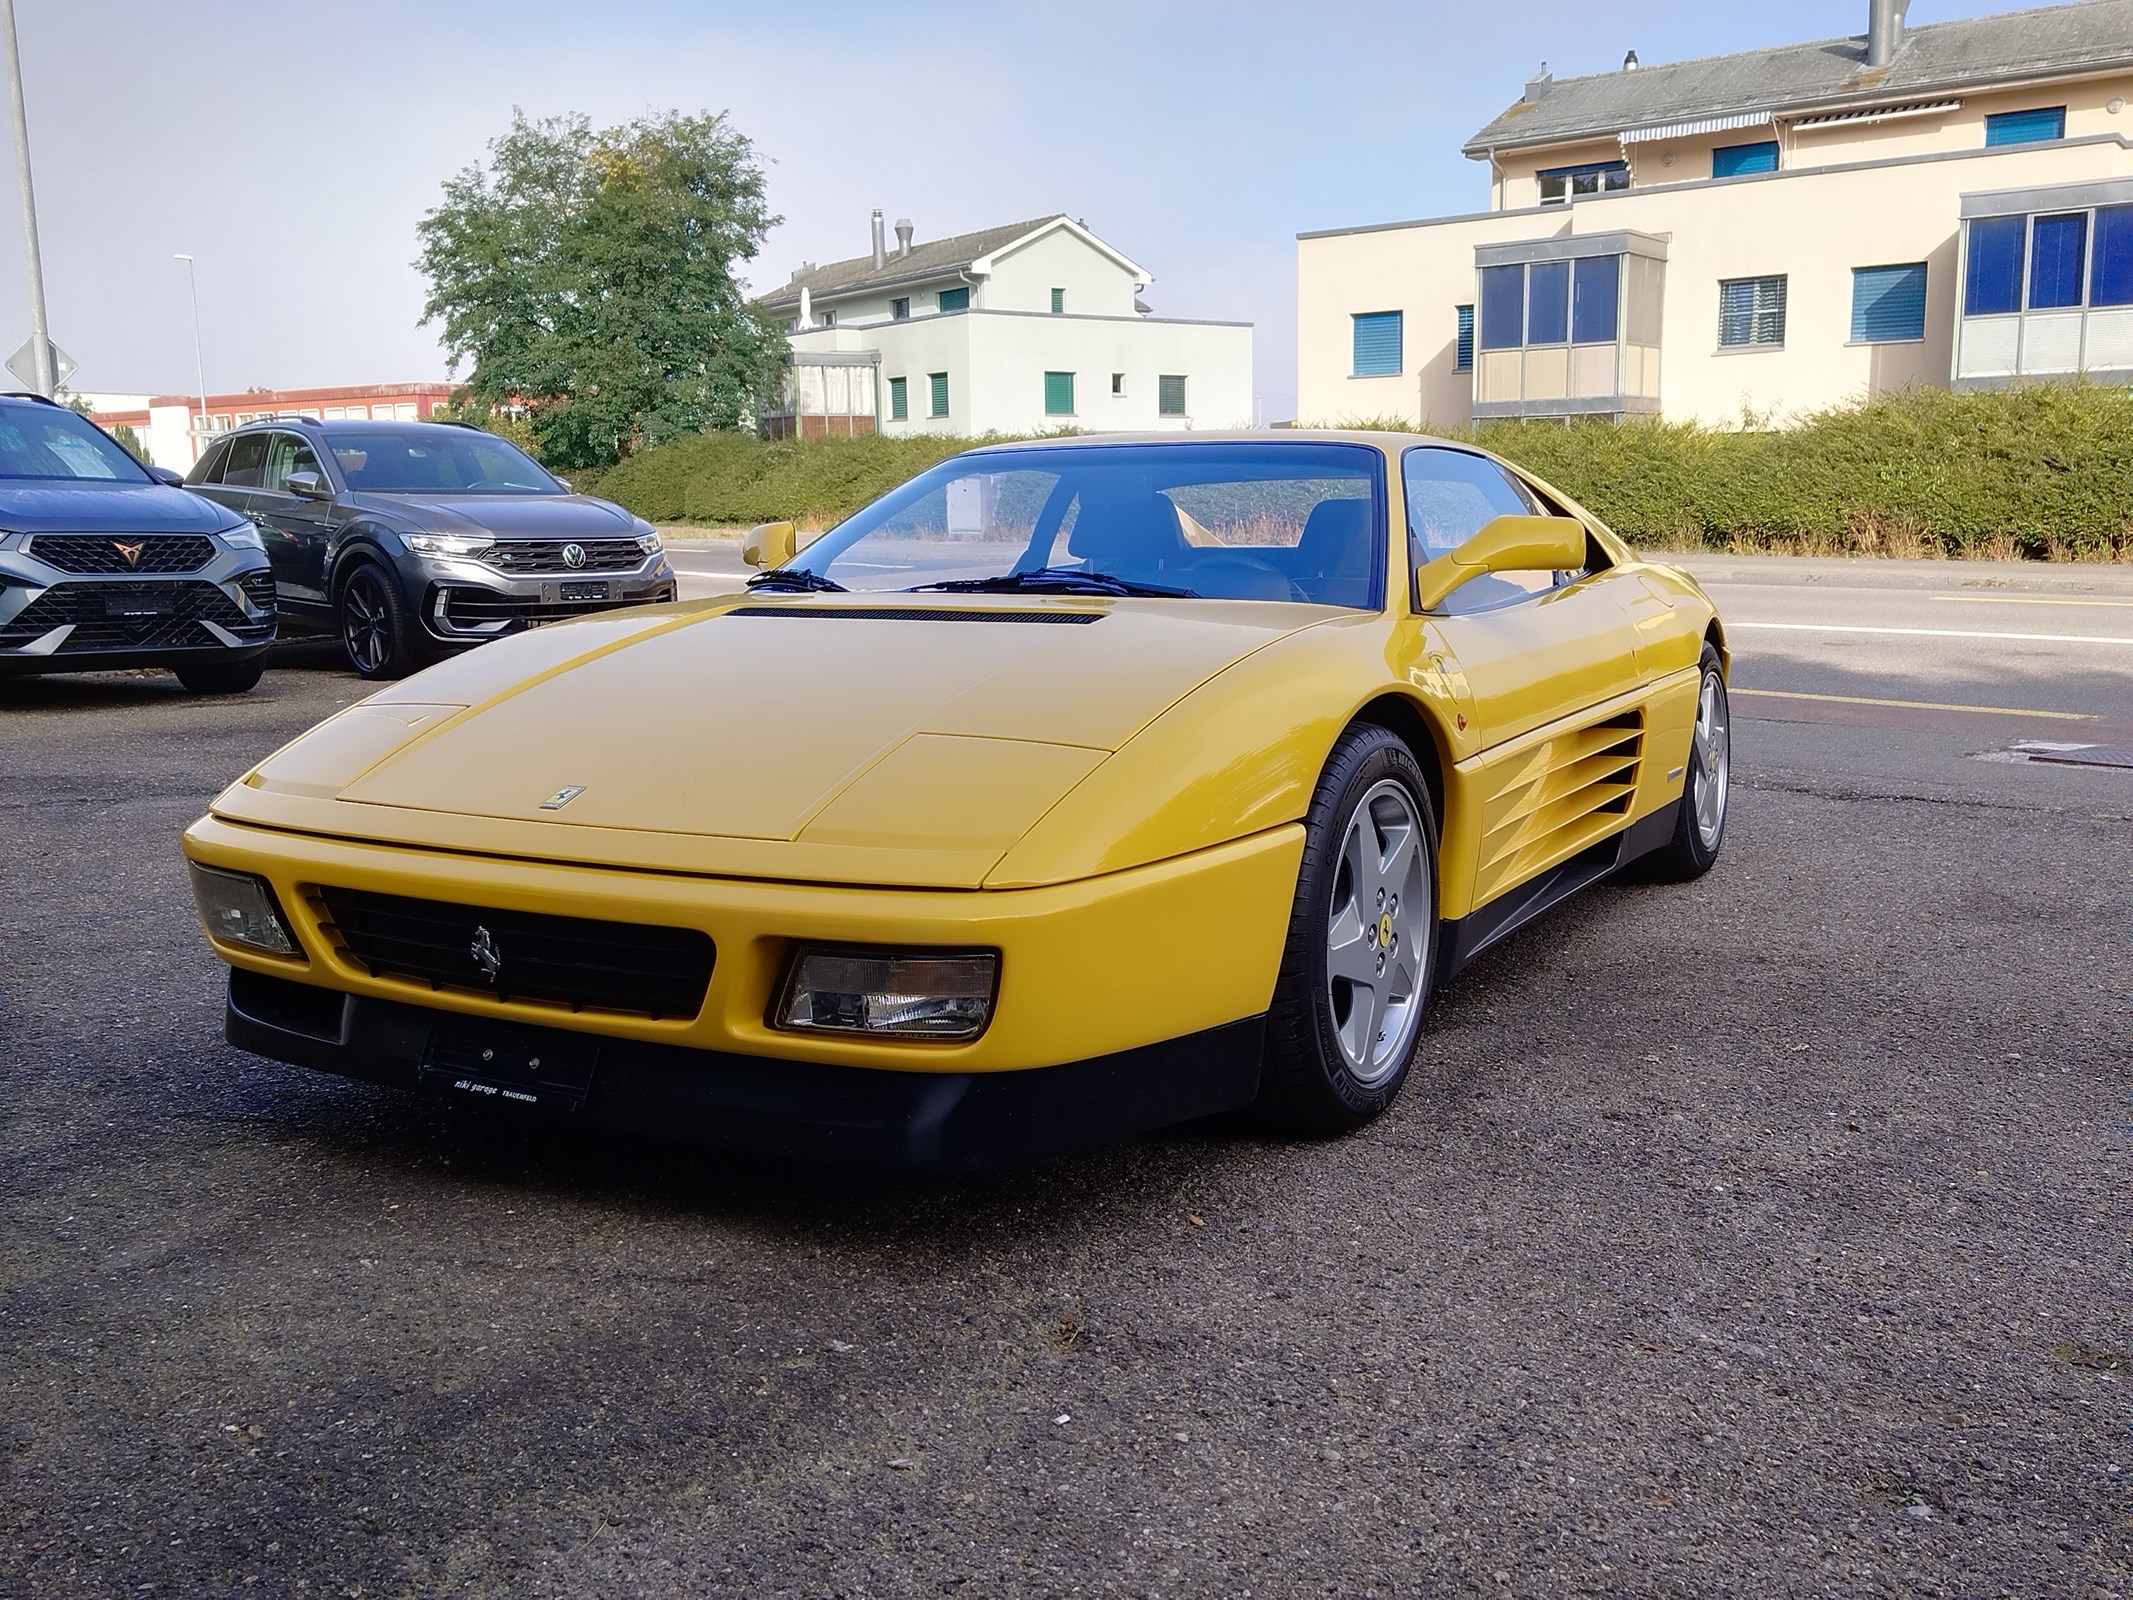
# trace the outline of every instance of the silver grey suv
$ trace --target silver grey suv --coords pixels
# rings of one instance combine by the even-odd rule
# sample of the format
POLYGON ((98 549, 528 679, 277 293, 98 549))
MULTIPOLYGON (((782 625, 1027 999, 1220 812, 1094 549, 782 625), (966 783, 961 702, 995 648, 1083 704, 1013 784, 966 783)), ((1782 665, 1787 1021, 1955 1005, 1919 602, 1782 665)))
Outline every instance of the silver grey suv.
POLYGON ((242 693, 257 684, 276 628, 275 588, 260 535, 251 522, 183 492, 175 472, 144 466, 106 434, 75 412, 36 395, 0 395, 0 676, 166 666, 194 693, 242 693))
POLYGON ((532 626, 608 609, 675 599, 676 579, 654 528, 613 503, 577 494, 505 439, 463 424, 287 418, 250 424, 217 441, 186 480, 187 488, 256 524, 271 560, 285 633, 301 626, 335 634, 355 672, 372 679, 402 676, 437 656, 532 626))

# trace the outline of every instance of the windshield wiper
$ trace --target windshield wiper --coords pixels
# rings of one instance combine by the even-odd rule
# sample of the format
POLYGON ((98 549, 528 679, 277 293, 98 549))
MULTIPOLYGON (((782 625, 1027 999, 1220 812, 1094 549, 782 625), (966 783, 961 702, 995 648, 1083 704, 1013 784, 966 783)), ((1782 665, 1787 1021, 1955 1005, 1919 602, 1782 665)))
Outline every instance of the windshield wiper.
POLYGON ((1045 592, 1101 594, 1117 596, 1198 597, 1192 589, 1143 583, 1092 570, 1048 567, 981 578, 943 581, 918 586, 909 592, 934 591, 1011 593, 1018 592, 1045 592))
POLYGON ((750 590, 769 589, 788 589, 803 592, 846 592, 846 586, 807 569, 781 568, 758 573, 747 580, 745 587, 750 590))

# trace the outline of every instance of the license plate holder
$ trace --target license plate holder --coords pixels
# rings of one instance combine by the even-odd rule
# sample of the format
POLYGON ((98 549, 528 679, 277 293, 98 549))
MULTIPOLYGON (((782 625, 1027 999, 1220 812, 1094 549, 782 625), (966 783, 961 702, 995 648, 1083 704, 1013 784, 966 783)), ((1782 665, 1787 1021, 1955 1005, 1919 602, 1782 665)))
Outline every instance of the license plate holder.
POLYGON ((598 1038, 458 1017, 434 1024, 419 1073, 423 1086, 472 1097, 564 1111, 580 1111, 589 1096, 597 1068, 600 1045, 598 1038))
POLYGON ((170 615, 173 610, 172 596, 151 591, 125 591, 117 593, 107 593, 103 598, 106 618, 150 618, 170 615))
POLYGON ((560 585, 560 600, 567 603, 609 599, 609 585, 605 582, 565 582, 560 585))

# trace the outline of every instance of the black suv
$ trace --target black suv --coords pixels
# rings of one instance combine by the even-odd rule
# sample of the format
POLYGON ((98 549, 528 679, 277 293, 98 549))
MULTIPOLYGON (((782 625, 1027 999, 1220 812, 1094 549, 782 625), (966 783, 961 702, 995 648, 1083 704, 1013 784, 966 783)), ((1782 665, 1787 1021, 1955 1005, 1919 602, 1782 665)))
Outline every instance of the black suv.
POLYGON ((403 676, 443 651, 471 646, 532 626, 623 606, 672 600, 676 581, 654 528, 612 503, 576 494, 507 440, 464 424, 287 418, 249 424, 218 440, 185 481, 194 492, 256 523, 271 561, 285 623, 334 631, 355 671, 370 679, 403 676))
POLYGON ((251 523, 181 491, 177 474, 144 465, 79 414, 38 395, 0 395, 0 675, 162 666, 173 669, 185 688, 199 693, 242 693, 258 683, 276 627, 275 587, 260 536, 251 523))

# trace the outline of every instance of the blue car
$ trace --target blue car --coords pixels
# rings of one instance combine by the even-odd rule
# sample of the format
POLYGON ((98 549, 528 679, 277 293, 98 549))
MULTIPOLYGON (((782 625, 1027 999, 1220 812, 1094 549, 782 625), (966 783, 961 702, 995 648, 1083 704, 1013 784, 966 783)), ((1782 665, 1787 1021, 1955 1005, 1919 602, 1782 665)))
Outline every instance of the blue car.
POLYGON ((189 691, 207 694, 243 693, 258 684, 276 628, 276 587, 259 531, 248 520, 185 491, 177 474, 144 465, 86 418, 39 395, 0 395, 0 675, 167 666, 189 691))

